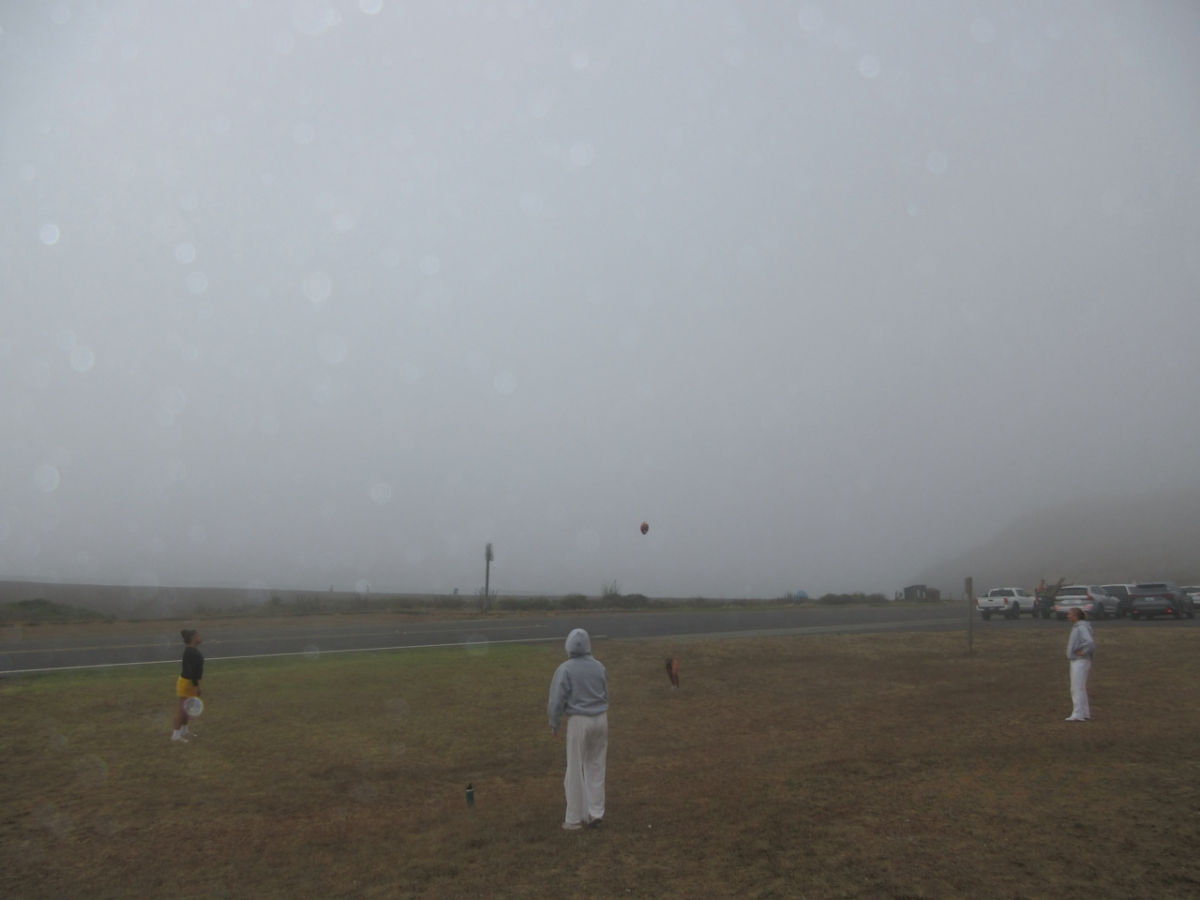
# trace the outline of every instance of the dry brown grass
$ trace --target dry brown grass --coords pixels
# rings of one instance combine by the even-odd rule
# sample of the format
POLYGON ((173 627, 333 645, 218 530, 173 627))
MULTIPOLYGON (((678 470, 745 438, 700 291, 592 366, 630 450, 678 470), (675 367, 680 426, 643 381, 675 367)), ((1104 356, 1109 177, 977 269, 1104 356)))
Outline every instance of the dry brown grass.
POLYGON ((185 747, 168 744, 172 673, 160 668, 0 681, 0 895, 7 897, 502 897, 1195 898, 1200 892, 1198 768, 1200 629, 1097 629, 1100 648, 1092 679, 1093 723, 1069 725, 1065 628, 977 635, 975 658, 964 657, 962 634, 855 635, 667 644, 600 642, 596 653, 609 669, 612 698, 607 817, 602 831, 561 832, 563 746, 548 734, 543 712, 549 676, 562 657, 559 647, 494 647, 484 655, 438 651, 211 664, 199 739, 185 747), (683 689, 671 693, 661 660, 679 655, 683 689), (478 806, 468 811, 462 791, 474 782, 478 806))

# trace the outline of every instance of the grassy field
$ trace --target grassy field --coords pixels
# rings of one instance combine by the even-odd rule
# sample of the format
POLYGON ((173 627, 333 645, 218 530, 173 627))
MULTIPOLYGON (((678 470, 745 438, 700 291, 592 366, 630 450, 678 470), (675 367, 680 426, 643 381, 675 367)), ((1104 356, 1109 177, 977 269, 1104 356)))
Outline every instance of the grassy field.
POLYGON ((1070 725, 1064 628, 977 635, 975 657, 964 657, 962 634, 852 635, 670 644, 599 641, 595 654, 608 667, 611 692, 608 809, 603 830, 563 833, 563 744, 550 736, 543 716, 547 686, 562 648, 521 646, 210 663, 204 685, 207 707, 186 747, 168 743, 174 671, 154 666, 0 681, 0 891, 4 898, 495 897, 1195 898, 1200 892, 1200 630, 1106 630, 1100 625, 1092 688, 1093 723, 1070 725), (681 657, 682 691, 671 693, 661 662, 670 653, 681 657), (476 808, 464 804, 466 783, 476 787, 476 808))

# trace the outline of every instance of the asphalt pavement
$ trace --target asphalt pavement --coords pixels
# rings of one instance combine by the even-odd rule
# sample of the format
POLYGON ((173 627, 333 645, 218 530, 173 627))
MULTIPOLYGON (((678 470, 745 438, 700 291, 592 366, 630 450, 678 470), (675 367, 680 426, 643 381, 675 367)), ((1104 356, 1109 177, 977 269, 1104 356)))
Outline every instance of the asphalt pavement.
MULTIPOLYGON (((303 655, 312 658, 325 654, 460 646, 475 650, 491 644, 561 642, 574 627, 583 627, 597 640, 684 640, 861 632, 910 631, 965 631, 966 615, 962 607, 940 604, 927 606, 807 607, 762 609, 590 612, 571 615, 482 617, 431 622, 405 622, 389 616, 363 617, 340 626, 323 617, 272 621, 222 622, 219 627, 202 629, 205 661, 303 655)), ((0 674, 13 675, 115 666, 178 664, 183 647, 175 623, 163 622, 161 634, 147 634, 143 622, 137 628, 119 623, 98 626, 81 636, 60 639, 46 635, 48 628, 0 628, 0 674)), ((1028 618, 984 621, 977 616, 971 625, 979 634, 997 630, 1056 629, 1066 637, 1066 623, 1028 618)), ((1124 620, 1097 622, 1097 628, 1200 627, 1199 620, 1136 622, 1124 620)))

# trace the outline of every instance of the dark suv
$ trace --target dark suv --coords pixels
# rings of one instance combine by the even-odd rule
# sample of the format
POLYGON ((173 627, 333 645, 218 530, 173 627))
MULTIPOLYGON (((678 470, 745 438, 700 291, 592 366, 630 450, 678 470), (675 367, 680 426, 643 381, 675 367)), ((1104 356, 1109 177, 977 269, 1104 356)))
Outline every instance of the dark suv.
POLYGON ((1108 584, 1102 586, 1103 590, 1110 595, 1118 599, 1118 603, 1116 617, 1122 618, 1129 614, 1131 601, 1130 591, 1134 589, 1137 585, 1127 584, 1108 584))
POLYGON ((1173 582, 1156 582, 1154 583, 1139 583, 1130 589, 1130 614, 1133 619, 1153 618, 1159 615, 1171 615, 1178 620, 1185 616, 1190 619, 1196 617, 1192 599, 1173 582))

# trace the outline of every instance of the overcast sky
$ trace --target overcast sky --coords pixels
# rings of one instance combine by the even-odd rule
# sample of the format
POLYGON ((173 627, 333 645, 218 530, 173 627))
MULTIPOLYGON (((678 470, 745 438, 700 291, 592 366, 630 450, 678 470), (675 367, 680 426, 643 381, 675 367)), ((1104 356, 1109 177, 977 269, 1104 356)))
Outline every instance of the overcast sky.
POLYGON ((1195 3, 1015 2, 494 2, 101 0, 4 4, 0 12, 0 576, 141 584, 241 584, 472 592, 482 584, 484 542, 495 542, 492 584, 502 592, 599 592, 604 582, 658 596, 776 596, 788 590, 896 590, 927 565, 967 549, 1029 510, 1075 498, 1200 484, 1200 11, 1195 3))

